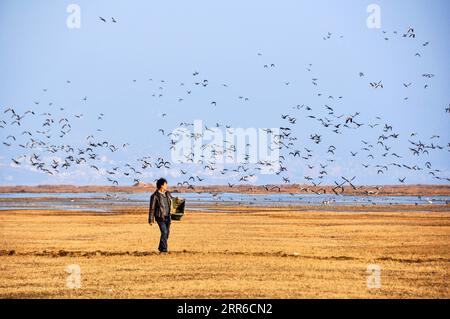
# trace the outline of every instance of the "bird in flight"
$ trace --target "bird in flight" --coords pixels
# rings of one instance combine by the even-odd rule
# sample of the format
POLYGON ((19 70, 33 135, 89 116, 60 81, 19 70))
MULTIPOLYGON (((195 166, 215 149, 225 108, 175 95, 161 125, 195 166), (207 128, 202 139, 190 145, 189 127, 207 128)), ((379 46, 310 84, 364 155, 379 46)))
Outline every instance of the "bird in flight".
POLYGON ((377 82, 370 82, 370 85, 374 88, 379 88, 379 87, 383 88, 383 85, 380 80, 377 84, 377 82))

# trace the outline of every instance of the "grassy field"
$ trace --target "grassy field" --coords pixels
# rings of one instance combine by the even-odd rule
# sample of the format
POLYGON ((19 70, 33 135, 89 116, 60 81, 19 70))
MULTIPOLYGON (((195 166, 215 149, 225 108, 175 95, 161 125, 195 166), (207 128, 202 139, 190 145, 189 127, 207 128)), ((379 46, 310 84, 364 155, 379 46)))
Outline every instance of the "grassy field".
POLYGON ((296 212, 283 208, 263 209, 227 208, 228 213, 188 212, 181 222, 173 221, 169 241, 170 254, 160 255, 157 251, 159 232, 158 225, 148 226, 146 208, 122 208, 123 213, 114 214, 61 211, 0 211, 0 298, 245 298, 450 298, 450 218, 448 205, 442 209, 404 212, 379 209, 375 211, 308 211, 296 212), (67 265, 78 264, 81 271, 81 287, 76 289, 67 287, 67 265), (369 288, 367 267, 372 264, 380 266, 380 288, 369 288))

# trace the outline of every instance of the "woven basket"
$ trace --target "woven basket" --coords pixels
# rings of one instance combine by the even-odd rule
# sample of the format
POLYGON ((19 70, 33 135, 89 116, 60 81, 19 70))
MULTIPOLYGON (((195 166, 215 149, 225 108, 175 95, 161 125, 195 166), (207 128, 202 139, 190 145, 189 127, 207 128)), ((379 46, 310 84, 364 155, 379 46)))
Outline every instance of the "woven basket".
POLYGON ((176 197, 173 197, 172 201, 171 214, 171 219, 180 221, 183 215, 184 215, 185 207, 185 199, 180 198, 176 197))

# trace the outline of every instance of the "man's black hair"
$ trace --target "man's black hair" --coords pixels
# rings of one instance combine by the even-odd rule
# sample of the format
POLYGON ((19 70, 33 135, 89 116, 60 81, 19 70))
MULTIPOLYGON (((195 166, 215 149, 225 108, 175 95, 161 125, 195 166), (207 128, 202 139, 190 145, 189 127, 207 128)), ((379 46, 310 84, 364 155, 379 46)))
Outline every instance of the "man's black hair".
POLYGON ((157 189, 160 189, 162 185, 163 185, 168 182, 167 181, 167 180, 163 178, 161 178, 157 180, 156 185, 157 189))

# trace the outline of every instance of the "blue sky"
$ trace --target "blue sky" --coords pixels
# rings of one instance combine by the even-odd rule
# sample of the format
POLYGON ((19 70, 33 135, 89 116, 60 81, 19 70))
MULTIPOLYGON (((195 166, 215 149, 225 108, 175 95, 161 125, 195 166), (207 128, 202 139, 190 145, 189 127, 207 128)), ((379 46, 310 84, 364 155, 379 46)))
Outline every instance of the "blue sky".
MULTIPOLYGON (((305 183, 304 176, 314 176, 316 182, 331 184, 344 176, 355 177, 356 184, 396 184, 406 176, 406 183, 449 183, 432 177, 450 178, 449 151, 449 114, 445 110, 450 104, 450 39, 448 35, 449 5, 447 0, 362 1, 96 1, 2 1, 0 5, 0 119, 8 122, 0 131, 0 138, 10 144, 12 134, 18 139, 9 146, 0 144, 0 185, 72 184, 108 184, 104 170, 116 167, 124 173, 126 162, 139 167, 135 160, 150 155, 152 163, 160 156, 170 160, 169 139, 157 130, 164 127, 166 134, 185 122, 200 120, 210 128, 217 123, 238 128, 270 128, 288 125, 280 114, 288 114, 296 118, 292 135, 298 138, 293 149, 313 148, 313 157, 308 161, 288 156, 289 151, 283 150, 288 170, 282 174, 255 175, 250 178, 251 183, 282 183, 282 175, 292 182, 305 183), (38 115, 49 111, 56 122, 67 117, 73 129, 60 139, 57 123, 53 124, 49 144, 86 147, 86 136, 93 134, 98 141, 107 141, 119 146, 130 143, 116 152, 98 150, 98 160, 64 169, 57 174, 49 175, 32 167, 28 159, 33 152, 49 163, 62 160, 68 154, 21 148, 29 138, 23 131, 27 130, 38 136, 46 117, 38 115), (343 129, 341 134, 335 134, 306 115, 328 116, 324 105, 332 106, 336 115, 360 113, 355 120, 365 124, 360 129, 343 129), (386 143, 390 148, 388 156, 376 142, 385 124, 391 125, 399 137, 386 143), (68 4, 79 5, 81 21, 80 28, 71 29, 66 26, 68 4), (411 153, 408 139, 444 147, 418 156, 411 153), (369 4, 377 4, 381 10, 381 29, 367 28, 369 4), (12 124, 11 114, 2 112, 10 106, 20 115, 31 108, 37 115, 26 114, 19 126, 12 124), (391 166, 378 175, 376 165, 383 166, 393 162, 421 168, 413 170, 391 166), (367 158, 361 139, 374 145, 374 160, 367 158), (327 175, 317 180, 318 166, 327 162, 327 175), (415 38, 401 37, 410 27, 414 28, 415 38), (319 145, 309 139, 311 134, 323 135, 319 145), (373 89, 368 83, 382 81, 384 88, 373 89), (297 104, 310 106, 312 111, 293 109, 297 104), (336 147, 335 156, 326 153, 330 144, 336 147), (193 83, 205 80, 209 81, 206 88, 193 83), (10 160, 22 156, 21 165, 16 165, 10 160), (90 167, 91 163, 101 168, 99 173, 90 167), (421 74, 434 74, 433 78, 425 78, 421 74), (373 129, 366 125, 376 123, 380 125, 373 129), (393 151, 403 158, 392 158, 393 151), (99 113, 104 113, 103 119, 98 120, 99 113), (314 77, 318 85, 311 84, 314 77), (359 153, 352 157, 350 151, 359 153)), ((174 184, 194 175, 203 176, 205 180, 196 184, 215 184, 238 183, 241 174, 221 174, 208 172, 202 165, 172 164, 170 169, 148 168, 139 176, 122 176, 117 179, 121 185, 131 185, 135 177, 148 183, 164 175, 174 184), (179 168, 189 171, 186 176, 180 176, 179 168)))

